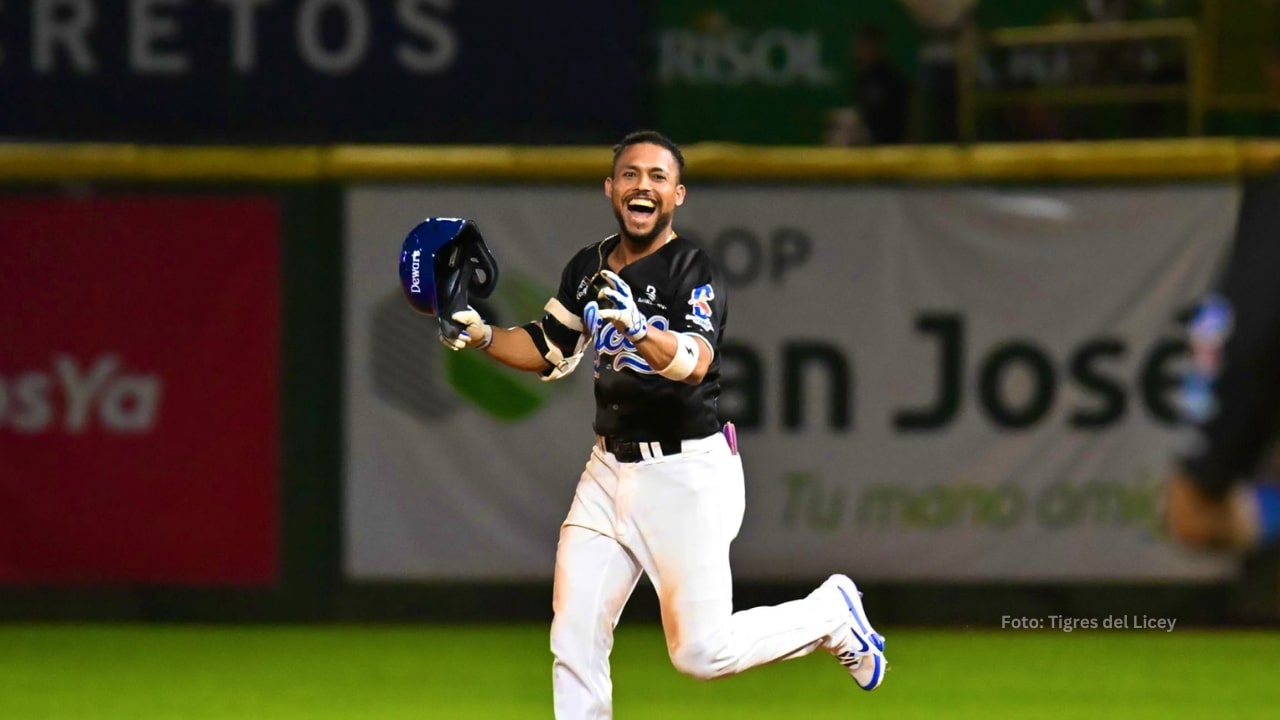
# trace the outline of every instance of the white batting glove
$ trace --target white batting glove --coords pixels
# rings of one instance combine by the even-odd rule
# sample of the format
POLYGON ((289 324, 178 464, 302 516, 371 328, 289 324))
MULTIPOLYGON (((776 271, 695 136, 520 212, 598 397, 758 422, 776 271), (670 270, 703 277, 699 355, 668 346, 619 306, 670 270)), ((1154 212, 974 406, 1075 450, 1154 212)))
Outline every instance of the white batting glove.
POLYGON ((454 321, 465 326, 464 329, 456 339, 450 339, 441 334, 439 336, 440 341, 449 349, 456 351, 468 348, 478 348, 483 349, 492 343, 493 332, 491 326, 485 323, 477 311, 469 307, 468 309, 454 313, 451 317, 454 321))
POLYGON ((647 334, 648 328, 647 319, 639 310, 629 285, 616 274, 608 270, 602 270, 601 275, 610 286, 601 290, 598 297, 612 302, 615 308, 601 308, 598 312, 598 318, 611 322, 633 342, 642 339, 647 334))

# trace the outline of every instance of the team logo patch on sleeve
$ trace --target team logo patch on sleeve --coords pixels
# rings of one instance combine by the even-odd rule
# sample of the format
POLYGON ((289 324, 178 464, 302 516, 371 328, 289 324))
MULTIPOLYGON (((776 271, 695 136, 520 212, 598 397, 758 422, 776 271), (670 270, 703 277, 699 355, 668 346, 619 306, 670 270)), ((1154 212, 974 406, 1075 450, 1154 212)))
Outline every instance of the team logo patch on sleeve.
POLYGON ((684 318, 708 332, 713 332, 713 327, 711 321, 712 309, 709 301, 714 299, 715 295, 711 285, 707 284, 695 288, 692 292, 688 303, 691 308, 690 312, 684 318))

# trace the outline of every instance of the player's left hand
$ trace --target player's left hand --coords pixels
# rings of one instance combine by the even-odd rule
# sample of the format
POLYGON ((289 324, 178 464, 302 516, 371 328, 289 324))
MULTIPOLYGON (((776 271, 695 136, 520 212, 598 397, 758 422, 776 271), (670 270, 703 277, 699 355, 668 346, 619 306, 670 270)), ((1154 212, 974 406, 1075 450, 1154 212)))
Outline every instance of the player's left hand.
POLYGON ((614 308, 601 308, 598 312, 598 317, 611 322, 633 342, 641 339, 648 333, 648 320, 639 310, 629 285, 616 274, 608 270, 602 270, 601 275, 609 285, 599 292, 599 298, 613 304, 614 308))

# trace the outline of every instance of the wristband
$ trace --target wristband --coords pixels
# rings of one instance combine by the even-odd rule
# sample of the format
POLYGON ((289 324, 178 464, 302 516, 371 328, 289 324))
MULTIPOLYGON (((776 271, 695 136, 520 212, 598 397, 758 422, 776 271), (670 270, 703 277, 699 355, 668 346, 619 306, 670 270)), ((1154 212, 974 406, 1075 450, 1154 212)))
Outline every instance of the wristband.
POLYGON ((659 375, 674 381, 682 381, 689 377, 696 368, 700 354, 699 342, 691 336, 681 333, 676 333, 677 344, 674 356, 667 367, 659 371, 659 375))

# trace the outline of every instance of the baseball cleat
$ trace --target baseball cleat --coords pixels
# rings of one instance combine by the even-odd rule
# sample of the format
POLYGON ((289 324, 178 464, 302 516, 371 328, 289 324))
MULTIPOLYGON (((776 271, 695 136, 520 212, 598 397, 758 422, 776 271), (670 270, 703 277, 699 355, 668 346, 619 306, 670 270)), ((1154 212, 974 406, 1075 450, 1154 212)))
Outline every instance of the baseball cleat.
POLYGON ((887 663, 884 653, 885 638, 875 631, 867 617, 861 601, 861 594, 852 580, 844 575, 834 575, 822 585, 834 590, 846 607, 850 615, 848 625, 831 638, 827 646, 861 688, 868 691, 874 690, 883 682, 887 663))

